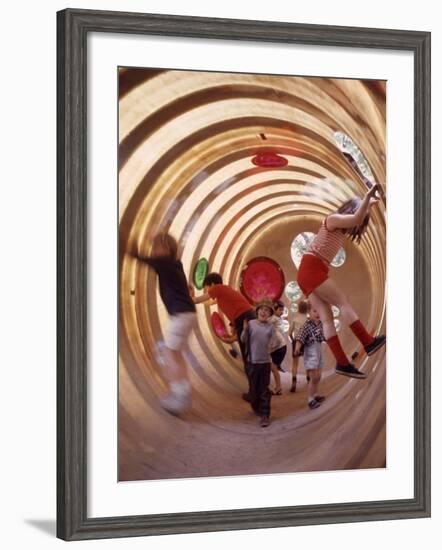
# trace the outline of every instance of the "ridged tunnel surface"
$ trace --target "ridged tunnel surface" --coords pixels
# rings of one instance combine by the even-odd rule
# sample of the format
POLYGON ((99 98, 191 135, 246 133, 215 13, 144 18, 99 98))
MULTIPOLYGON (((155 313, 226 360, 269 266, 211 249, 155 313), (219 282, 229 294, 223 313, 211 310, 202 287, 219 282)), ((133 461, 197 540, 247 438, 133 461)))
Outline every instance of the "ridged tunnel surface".
MULTIPOLYGON (((185 272, 190 281, 196 261, 205 256, 212 271, 220 271, 226 283, 238 289, 241 270, 252 257, 267 256, 280 263, 287 283, 296 280, 296 268, 290 253, 292 241, 302 231, 316 232, 324 215, 336 209, 344 200, 367 192, 363 178, 337 145, 335 132, 343 133, 356 144, 385 193, 385 82, 205 72, 120 69, 119 136, 119 304, 119 480, 129 480, 272 473, 384 467, 386 458, 385 423, 385 350, 369 358, 360 352, 355 364, 369 374, 365 381, 336 376, 332 356, 327 349, 321 390, 328 398, 317 410, 308 410, 304 371, 300 362, 298 392, 288 393, 292 374, 282 373, 283 395, 272 398, 272 424, 264 430, 240 396, 247 388, 241 360, 235 360, 211 329, 210 316, 217 306, 197 305, 198 326, 192 334, 186 355, 193 391, 192 410, 179 419, 163 411, 158 400, 167 390, 157 349, 167 322, 167 313, 158 295, 156 274, 128 253, 136 247, 147 254, 152 235, 159 230, 169 231, 180 242, 185 272), (274 150, 289 161, 283 168, 261 168, 251 162, 257 152, 274 150)), ((361 318, 371 332, 385 331, 385 201, 373 210, 369 227, 360 245, 345 242, 346 262, 331 274, 344 290, 361 318)), ((339 333, 348 356, 361 349, 349 328, 342 326, 339 333)), ((290 367, 291 349, 285 365, 290 367)))

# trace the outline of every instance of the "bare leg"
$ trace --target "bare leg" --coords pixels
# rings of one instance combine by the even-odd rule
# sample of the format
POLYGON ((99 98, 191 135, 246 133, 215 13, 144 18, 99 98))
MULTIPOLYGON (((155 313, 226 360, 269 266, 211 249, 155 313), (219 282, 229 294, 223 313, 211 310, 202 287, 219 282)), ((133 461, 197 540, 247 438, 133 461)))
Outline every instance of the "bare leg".
POLYGON ((165 364, 164 371, 166 376, 169 383, 176 382, 183 380, 183 379, 188 380, 187 367, 183 356, 181 351, 177 350, 173 350, 164 346, 165 364))
POLYGON ((281 379, 279 371, 276 365, 272 363, 271 364, 271 371, 274 377, 275 381, 275 391, 277 392, 281 391, 281 379))
POLYGON ((310 294, 309 299, 311 304, 318 312, 323 325, 324 337, 336 360, 338 365, 351 365, 342 347, 335 328, 331 306, 325 301, 319 297, 315 290, 314 292, 310 294))
POLYGON ((299 357, 297 356, 292 358, 292 377, 295 378, 297 377, 298 370, 299 364, 299 357))
POLYGON ((313 294, 320 298, 322 301, 331 305, 335 305, 340 308, 341 315, 344 321, 349 326, 360 318, 358 316, 347 299, 345 295, 332 279, 328 279, 316 288, 313 294))
POLYGON ((297 380, 297 376, 299 364, 299 357, 297 356, 292 358, 292 385, 290 391, 292 393, 296 392, 297 380))
POLYGON ((169 393, 160 400, 162 407, 170 413, 174 415, 178 415, 187 411, 191 405, 191 387, 187 371, 187 366, 181 351, 172 349, 165 347, 164 349, 165 363, 164 372, 169 383, 169 393))
POLYGON ((363 345, 368 355, 372 354, 385 344, 386 339, 384 335, 375 337, 367 331, 363 323, 359 320, 358 316, 347 299, 345 295, 331 279, 328 279, 314 290, 314 294, 325 302, 336 305, 340 308, 342 317, 344 321, 351 329, 354 334, 363 345))
POLYGON ((310 380, 308 388, 308 402, 312 401, 318 393, 318 385, 320 380, 321 374, 319 369, 309 369, 308 373, 309 373, 310 380))
POLYGON ((318 375, 317 378, 317 386, 315 396, 316 398, 319 394, 319 383, 321 379, 322 375, 322 370, 323 369, 319 368, 317 370, 318 375))
POLYGON ((313 308, 317 310, 319 314, 323 327, 324 336, 326 340, 336 335, 336 331, 334 323, 332 310, 330 304, 323 300, 317 293, 315 288, 315 291, 309 295, 309 300, 313 308))

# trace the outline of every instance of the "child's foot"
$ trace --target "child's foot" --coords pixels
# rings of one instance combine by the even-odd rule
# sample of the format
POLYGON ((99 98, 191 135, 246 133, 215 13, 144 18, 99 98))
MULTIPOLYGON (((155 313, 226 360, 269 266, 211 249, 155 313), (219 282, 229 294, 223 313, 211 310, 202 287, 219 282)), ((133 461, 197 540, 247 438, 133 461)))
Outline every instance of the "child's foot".
POLYGON ((278 389, 276 389, 271 391, 272 395, 277 396, 283 395, 282 394, 282 389, 280 388, 278 389))
POLYGON ((292 384, 290 390, 291 393, 295 393, 296 392, 297 382, 296 378, 293 378, 292 380, 292 384))
POLYGON ((308 402, 308 405, 310 409, 314 409, 319 407, 320 406, 320 402, 315 398, 314 398, 308 402))
POLYGON ((229 348, 229 352, 232 357, 236 359, 238 357, 238 353, 235 349, 231 348, 230 350, 229 348))
POLYGON ((191 400, 190 395, 177 395, 170 393, 160 400, 160 403, 163 409, 173 415, 179 415, 185 413, 190 408, 191 404, 191 400))
POLYGON ((384 335, 380 335, 374 338, 372 343, 364 347, 365 350, 368 356, 370 356, 373 354, 383 346, 386 342, 386 336, 384 335))
POLYGON ((324 397, 326 396, 321 395, 317 395, 313 398, 319 403, 320 403, 324 402, 326 398, 324 397))
POLYGON ((262 418, 261 416, 260 426, 264 428, 264 427, 268 427, 270 423, 270 420, 268 416, 263 416, 262 418))
POLYGON ((277 369, 281 372, 285 372, 286 371, 282 368, 283 367, 279 365, 278 367, 277 365, 277 369))
POLYGON ((308 384, 310 382, 310 378, 309 375, 306 375, 306 380, 308 384))
POLYGON ((367 374, 362 372, 355 368, 353 364, 343 365, 337 364, 335 370, 336 373, 339 374, 349 377, 363 379, 367 378, 367 374))

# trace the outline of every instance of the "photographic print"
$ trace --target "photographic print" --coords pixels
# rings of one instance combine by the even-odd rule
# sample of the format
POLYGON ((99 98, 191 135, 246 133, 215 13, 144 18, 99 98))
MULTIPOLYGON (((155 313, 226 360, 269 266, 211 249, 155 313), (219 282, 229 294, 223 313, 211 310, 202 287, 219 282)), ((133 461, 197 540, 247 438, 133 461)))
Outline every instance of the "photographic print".
POLYGON ((57 14, 57 537, 76 540, 416 518, 430 516, 430 302, 430 89, 431 34, 419 31, 67 9, 57 14))
POLYGON ((119 182, 119 362, 118 481, 248 475, 386 468, 386 81, 288 75, 226 73, 131 67, 118 67, 119 182))

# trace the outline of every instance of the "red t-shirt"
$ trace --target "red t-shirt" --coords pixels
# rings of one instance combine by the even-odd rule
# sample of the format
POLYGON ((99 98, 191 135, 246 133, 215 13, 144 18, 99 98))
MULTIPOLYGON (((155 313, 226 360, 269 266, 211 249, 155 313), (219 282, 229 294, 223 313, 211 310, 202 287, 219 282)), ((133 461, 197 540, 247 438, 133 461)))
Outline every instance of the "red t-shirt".
POLYGON ((217 304, 220 309, 227 317, 232 323, 244 313, 251 310, 253 308, 243 295, 239 292, 226 285, 221 284, 217 284, 209 287, 208 293, 211 298, 217 300, 217 304))

